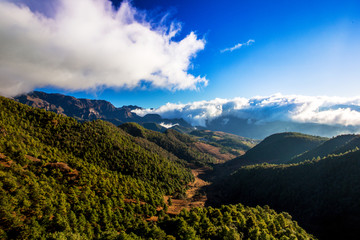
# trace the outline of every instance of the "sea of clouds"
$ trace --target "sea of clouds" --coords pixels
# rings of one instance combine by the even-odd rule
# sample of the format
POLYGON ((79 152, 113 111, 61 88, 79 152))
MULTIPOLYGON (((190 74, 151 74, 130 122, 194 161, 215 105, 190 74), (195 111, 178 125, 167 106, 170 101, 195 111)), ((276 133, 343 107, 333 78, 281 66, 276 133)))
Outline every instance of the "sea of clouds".
POLYGON ((337 97, 288 95, 275 94, 271 96, 263 97, 224 99, 219 98, 209 101, 201 101, 184 104, 178 104, 168 103, 156 109, 137 109, 133 111, 140 116, 148 114, 158 114, 164 118, 174 119, 175 118, 182 118, 192 125, 205 127, 208 122, 220 117, 236 117, 241 119, 245 119, 254 124, 261 124, 278 121, 305 123, 313 123, 329 125, 356 126, 360 126, 360 97, 352 98, 337 97))
POLYGON ((134 8, 128 1, 124 1, 116 11, 109 0, 104 0, 0 0, 0 94, 6 96, 12 96, 30 91, 40 87, 54 87, 69 90, 97 90, 108 87, 115 88, 131 88, 148 86, 173 90, 186 89, 194 89, 207 84, 207 78, 192 75, 188 73, 192 60, 198 51, 204 49, 205 41, 192 32, 176 42, 174 38, 179 32, 182 26, 177 23, 172 23, 167 26, 161 23, 155 24, 146 17, 145 13, 134 8))

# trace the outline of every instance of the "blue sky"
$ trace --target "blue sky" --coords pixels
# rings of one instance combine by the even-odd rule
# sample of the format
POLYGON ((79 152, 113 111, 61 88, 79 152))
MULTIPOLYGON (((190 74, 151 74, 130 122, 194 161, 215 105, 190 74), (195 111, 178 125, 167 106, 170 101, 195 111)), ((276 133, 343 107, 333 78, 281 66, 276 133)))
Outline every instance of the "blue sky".
MULTIPOLYGON (((163 20, 163 25, 169 27, 172 22, 180 23, 182 28, 173 41, 180 41, 193 31, 199 39, 205 39, 204 49, 196 51, 196 57, 192 58, 189 73, 195 76, 205 77, 208 81, 208 86, 200 86, 198 90, 173 90, 154 88, 139 89, 109 88, 98 91, 91 90, 81 91, 65 90, 60 87, 45 87, 35 89, 51 92, 61 92, 79 97, 107 99, 117 106, 134 104, 144 107, 158 107, 168 102, 183 103, 220 98, 267 96, 277 93, 316 96, 339 96, 348 97, 357 96, 360 88, 360 1, 309 1, 305 0, 263 1, 242 1, 230 0, 226 1, 184 0, 132 0, 131 5, 139 11, 146 14, 147 21, 156 24, 163 20), (220 51, 232 47, 240 43, 245 45, 232 51, 220 51), (255 40, 251 45, 243 44, 250 40, 255 40)), ((114 5, 120 4, 114 1, 114 5)))
POLYGON ((198 93, 175 93, 172 100, 184 102, 182 95, 186 99, 207 100, 215 98, 250 97, 257 95, 268 95, 280 92, 284 94, 356 96, 360 85, 360 1, 258 1, 184 1, 134 1, 134 5, 147 9, 171 9, 174 13, 175 18, 183 23, 183 34, 193 30, 205 37, 207 44, 204 51, 200 52, 194 62, 194 72, 207 75, 210 84, 198 93), (232 52, 220 53, 220 50, 249 40, 254 39, 255 43, 248 47, 244 47, 232 52))

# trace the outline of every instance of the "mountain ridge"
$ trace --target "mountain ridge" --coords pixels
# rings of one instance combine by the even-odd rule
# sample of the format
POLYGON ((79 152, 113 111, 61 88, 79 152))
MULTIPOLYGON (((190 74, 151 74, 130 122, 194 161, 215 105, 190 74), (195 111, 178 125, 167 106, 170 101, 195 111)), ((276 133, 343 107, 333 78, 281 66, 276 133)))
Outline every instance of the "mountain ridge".
POLYGON ((75 118, 79 120, 91 120, 100 119, 107 120, 114 123, 121 123, 127 119, 132 119, 136 120, 138 116, 130 111, 141 107, 135 106, 124 106, 120 108, 116 108, 113 104, 105 100, 93 100, 81 98, 77 98, 70 96, 57 93, 48 93, 37 91, 33 92, 15 97, 14 99, 19 102, 30 106, 42 109, 75 118))
POLYGON ((352 150, 356 147, 360 147, 360 143, 356 143, 356 139, 359 138, 359 135, 352 134, 348 134, 346 135, 340 135, 330 139, 329 140, 324 142, 318 146, 312 149, 292 158, 288 163, 296 163, 301 162, 305 160, 311 160, 315 158, 322 158, 328 156, 326 155, 335 154, 339 154, 347 151, 352 150))
MULTIPOLYGON (((311 135, 315 135, 331 137, 341 134, 353 133, 358 132, 358 128, 355 126, 330 125, 317 123, 307 123, 281 120, 265 121, 261 122, 260 119, 247 119, 244 117, 229 115, 220 116, 215 118, 205 119, 205 125, 199 126, 192 125, 191 121, 185 116, 174 113, 169 115, 174 116, 166 118, 158 114, 149 112, 145 116, 133 110, 141 111, 141 107, 132 105, 119 107, 113 106, 110 102, 103 100, 78 99, 74 97, 56 93, 48 93, 35 91, 30 93, 25 94, 15 97, 14 99, 25 104, 73 117, 81 121, 100 119, 112 122, 113 124, 118 125, 127 122, 135 122, 140 124, 151 123, 161 124, 167 128, 174 128, 181 132, 189 133, 194 130, 199 129, 224 132, 254 139, 262 139, 275 133, 284 132, 300 132, 311 135)), ((164 131, 164 129, 154 126, 147 125, 152 129, 164 131)))
POLYGON ((316 136, 293 132, 285 132, 271 135, 267 137, 257 145, 247 151, 244 155, 234 159, 227 163, 228 164, 234 167, 238 167, 246 165, 260 164, 262 163, 277 164, 286 163, 290 159, 295 156, 312 149, 316 147, 327 140, 327 138, 316 136))
POLYGON ((75 118, 80 121, 90 121, 98 119, 105 120, 117 125, 127 122, 148 123, 155 123, 159 124, 162 123, 175 125, 176 124, 180 124, 185 127, 190 127, 192 126, 182 119, 164 119, 159 116, 161 115, 153 114, 149 114, 141 117, 132 111, 138 109, 142 109, 141 107, 133 105, 124 106, 120 107, 116 107, 111 103, 105 100, 94 100, 82 98, 75 98, 75 97, 57 93, 47 93, 39 91, 34 91, 29 93, 17 96, 13 98, 14 100, 27 105, 75 118))

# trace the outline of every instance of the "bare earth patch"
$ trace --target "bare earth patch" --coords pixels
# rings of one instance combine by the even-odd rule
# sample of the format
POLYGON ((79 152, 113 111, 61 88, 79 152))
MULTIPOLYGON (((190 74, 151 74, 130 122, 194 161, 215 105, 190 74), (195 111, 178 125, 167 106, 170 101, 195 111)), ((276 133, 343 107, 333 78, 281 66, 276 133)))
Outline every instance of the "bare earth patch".
POLYGON ((0 153, 0 159, 6 159, 6 156, 2 153, 0 153))
POLYGON ((12 161, 8 161, 6 158, 6 156, 2 153, 0 153, 0 165, 4 166, 5 167, 10 167, 12 163, 12 161))
POLYGON ((27 155, 25 155, 25 159, 26 158, 31 161, 34 162, 41 162, 41 160, 37 158, 27 155))
MULTIPOLYGON (((178 214, 182 211, 181 210, 185 208, 185 209, 190 210, 191 208, 200 207, 204 207, 207 199, 206 195, 201 193, 201 188, 205 186, 210 185, 210 183, 205 181, 198 177, 201 175, 205 173, 205 171, 209 170, 209 168, 203 167, 202 168, 198 168, 194 169, 191 170, 195 178, 195 181, 189 184, 189 188, 186 192, 186 198, 184 199, 175 199, 171 198, 172 204, 170 207, 168 204, 168 209, 167 213, 170 214, 178 214)), ((168 199, 172 196, 164 196, 164 199, 165 203, 168 203, 168 199)))
POLYGON ((236 157, 235 155, 228 153, 225 154, 220 152, 220 148, 218 147, 212 146, 212 145, 201 142, 196 142, 195 145, 201 152, 204 152, 209 154, 213 156, 217 159, 217 163, 222 163, 232 159, 236 157))

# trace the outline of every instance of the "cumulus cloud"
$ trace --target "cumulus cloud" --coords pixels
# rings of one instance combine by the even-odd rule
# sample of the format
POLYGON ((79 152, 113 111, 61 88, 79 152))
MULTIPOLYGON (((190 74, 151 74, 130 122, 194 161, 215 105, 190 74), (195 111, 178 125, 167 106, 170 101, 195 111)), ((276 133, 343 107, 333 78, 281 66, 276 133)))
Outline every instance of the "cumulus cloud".
MULTIPOLYGON (((25 4, 34 1, 20 0, 1 0, 0 5, 0 94, 10 96, 33 90, 34 88, 50 86, 70 90, 94 90, 107 87, 122 88, 134 88, 143 85, 171 90, 188 89, 194 89, 207 84, 207 79, 187 73, 197 52, 204 48, 205 40, 199 39, 193 31, 181 40, 175 42, 174 37, 180 30, 179 24, 172 24, 168 26, 155 26, 146 20, 145 16, 130 5, 127 1, 123 2, 118 10, 114 10, 109 0, 58 0, 46 14, 40 9, 36 10, 36 4, 31 6, 25 4)), ((48 2, 44 0, 36 2, 48 2)))
POLYGON ((256 97, 249 99, 244 98, 224 99, 216 99, 209 101, 201 101, 185 104, 176 104, 168 103, 156 109, 138 109, 133 111, 140 116, 148 114, 158 114, 165 118, 182 118, 194 126, 201 126, 206 127, 206 123, 220 117, 236 117, 241 119, 245 119, 254 124, 263 124, 268 122, 283 121, 303 123, 314 123, 330 125, 355 126, 360 126, 360 97, 354 98, 326 97, 315 97, 294 95, 288 96, 284 96, 280 94, 267 97, 256 97))
POLYGON ((232 47, 223 49, 224 50, 220 50, 221 54, 222 53, 230 51, 231 52, 240 48, 244 46, 249 46, 255 42, 255 40, 251 39, 246 42, 244 43, 239 43, 232 47))

